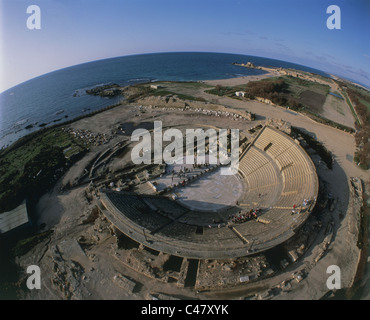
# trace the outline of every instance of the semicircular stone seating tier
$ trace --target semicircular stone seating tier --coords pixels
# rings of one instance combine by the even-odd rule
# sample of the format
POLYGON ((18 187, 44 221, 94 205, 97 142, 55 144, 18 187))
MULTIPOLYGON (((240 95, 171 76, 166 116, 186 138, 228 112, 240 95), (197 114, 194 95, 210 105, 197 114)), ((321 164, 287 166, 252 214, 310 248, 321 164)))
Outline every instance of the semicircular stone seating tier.
MULTIPOLYGON (((268 209, 263 215, 263 219, 276 225, 278 230, 282 226, 289 226, 292 231, 307 218, 307 215, 292 215, 293 211, 298 213, 303 211, 308 212, 308 208, 312 208, 316 201, 318 190, 318 181, 314 164, 302 147, 292 139, 284 133, 273 128, 269 127, 264 127, 257 136, 254 141, 241 156, 239 166, 239 171, 245 180, 247 185, 246 191, 242 205, 253 207, 257 206, 268 209)), ((247 224, 244 229, 240 227, 242 232, 250 231, 247 224)))
MULTIPOLYGON (((226 223, 221 227, 209 228, 186 222, 188 216, 194 217, 197 213, 201 218, 205 213, 198 213, 180 206, 176 201, 163 197, 142 195, 129 193, 101 190, 98 204, 105 215, 118 229, 133 239, 153 249, 188 258, 213 259, 233 258, 244 256, 269 249, 291 238, 308 217, 316 201, 318 190, 318 181, 314 164, 302 147, 287 135, 273 128, 265 126, 239 158, 239 173, 245 185, 245 192, 238 205, 242 210, 247 211, 252 208, 262 208, 262 213, 258 220, 251 220, 244 223, 226 223), (297 214, 292 214, 293 206, 297 214)), ((213 217, 220 217, 218 213, 213 217)))

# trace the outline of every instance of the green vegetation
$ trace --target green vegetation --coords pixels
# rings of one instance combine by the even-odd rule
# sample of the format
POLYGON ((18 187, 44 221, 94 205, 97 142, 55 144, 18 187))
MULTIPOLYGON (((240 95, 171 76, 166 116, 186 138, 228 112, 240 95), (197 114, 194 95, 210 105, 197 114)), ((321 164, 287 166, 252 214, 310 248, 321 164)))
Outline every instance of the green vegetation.
POLYGON ((299 107, 299 103, 295 100, 290 98, 288 94, 288 85, 286 81, 281 77, 277 78, 271 79, 266 79, 259 81, 252 81, 247 84, 246 89, 246 97, 253 99, 259 97, 270 100, 275 104, 283 106, 288 106, 292 108, 299 107))
POLYGON ((343 98, 342 94, 339 92, 338 91, 335 91, 331 93, 338 96, 337 98, 340 99, 341 96, 343 98))
POLYGON ((162 89, 158 89, 156 90, 152 90, 151 95, 155 96, 159 96, 163 97, 172 95, 172 96, 176 95, 179 99, 185 100, 196 101, 205 101, 205 99, 188 95, 176 93, 175 92, 162 89))
POLYGON ((0 151, 0 213, 11 210, 18 206, 26 197, 38 197, 48 190, 54 183, 65 171, 69 166, 87 151, 87 146, 83 145, 70 134, 58 128, 44 129, 22 138, 8 148, 0 151))
POLYGON ((16 257, 22 256, 25 254, 38 244, 47 238, 51 236, 51 234, 55 231, 51 230, 49 230, 44 232, 30 237, 19 241, 14 247, 12 250, 12 255, 16 257))
POLYGON ((248 82, 248 84, 243 86, 228 87, 218 86, 205 92, 221 96, 235 97, 235 91, 245 91, 245 97, 251 99, 258 97, 270 100, 270 101, 279 106, 288 107, 293 110, 302 112, 303 111, 308 110, 317 114, 322 113, 322 107, 326 98, 330 91, 330 86, 292 76, 285 76, 281 77, 274 77, 261 80, 248 82))
POLYGON ((362 123, 363 124, 370 123, 370 93, 360 90, 352 88, 348 88, 347 91, 348 96, 353 103, 353 104, 358 115, 362 123))
POLYGON ((186 91, 192 92, 193 90, 205 88, 209 88, 210 86, 200 82, 164 82, 160 83, 155 83, 163 87, 156 89, 150 88, 149 94, 153 96, 159 96, 163 97, 168 96, 172 96, 176 95, 180 99, 184 100, 197 101, 205 101, 205 99, 197 97, 184 93, 179 93, 182 91, 188 92, 186 91))
POLYGON ((360 125, 360 120, 356 112, 354 107, 351 102, 346 92, 344 91, 343 90, 342 97, 343 95, 345 99, 351 110, 352 114, 353 115, 357 125, 360 125))
POLYGON ((212 89, 205 91, 209 93, 221 96, 227 96, 239 99, 241 98, 235 96, 235 91, 245 91, 245 98, 254 99, 258 97, 270 100, 274 104, 294 110, 305 114, 316 121, 350 133, 354 132, 353 128, 348 127, 325 118, 321 115, 322 107, 325 102, 326 98, 330 91, 330 86, 292 76, 283 76, 264 79, 259 81, 250 81, 247 85, 230 87, 224 87, 219 85, 212 89))
POLYGON ((324 85, 320 83, 316 82, 291 76, 285 76, 283 78, 287 85, 288 85, 290 94, 295 98, 299 99, 303 91, 309 90, 318 94, 326 96, 330 91, 330 86, 328 85, 324 85))
POLYGON ((291 127, 292 132, 292 136, 295 137, 300 136, 305 140, 309 147, 316 151, 317 153, 325 163, 327 167, 330 171, 333 167, 333 157, 330 151, 327 150, 326 147, 319 142, 308 134, 301 130, 296 127, 291 127))
POLYGON ((244 85, 242 89, 240 86, 236 87, 225 87, 220 85, 216 85, 216 87, 212 89, 207 90, 204 92, 220 96, 225 96, 234 97, 235 95, 235 91, 244 90, 244 85))
POLYGON ((117 84, 113 84, 109 85, 104 85, 95 87, 91 89, 86 90, 86 93, 91 95, 105 97, 114 97, 121 94, 120 86, 117 84))
POLYGON ((358 229, 359 227, 359 232, 358 236, 357 245, 359 249, 363 249, 366 243, 366 241, 368 237, 368 232, 367 228, 368 224, 368 214, 366 214, 366 205, 365 202, 361 208, 360 207, 359 218, 359 223, 358 229))
POLYGON ((168 85, 174 88, 178 84, 180 88, 197 89, 210 88, 213 86, 204 83, 202 82, 164 82, 162 83, 164 86, 168 85))
POLYGON ((351 84, 338 81, 338 84, 341 86, 343 94, 346 98, 347 102, 351 107, 356 115, 357 122, 356 123, 357 131, 355 137, 357 148, 357 150, 354 156, 354 161, 362 168, 366 170, 370 168, 370 107, 369 109, 370 101, 370 92, 364 89, 351 84))
POLYGON ((186 94, 186 91, 192 92, 194 90, 211 87, 211 86, 201 82, 156 82, 155 85, 159 85, 158 89, 151 88, 149 83, 137 84, 129 87, 124 90, 124 94, 128 102, 133 102, 141 98, 152 96, 158 96, 162 97, 169 96, 176 96, 180 99, 194 101, 206 101, 202 98, 196 97, 190 94, 186 94))

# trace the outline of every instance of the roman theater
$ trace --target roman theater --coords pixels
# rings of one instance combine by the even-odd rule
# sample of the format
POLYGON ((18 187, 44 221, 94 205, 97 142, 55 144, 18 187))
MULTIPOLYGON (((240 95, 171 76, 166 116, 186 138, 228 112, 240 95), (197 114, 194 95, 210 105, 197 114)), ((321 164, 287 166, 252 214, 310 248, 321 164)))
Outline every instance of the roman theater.
POLYGON ((147 182, 155 192, 147 194, 99 189, 99 207, 107 218, 122 232, 134 240, 152 249, 181 257, 195 259, 221 259, 243 257, 270 249, 290 239, 308 218, 316 202, 318 190, 318 180, 314 164, 301 146, 285 133, 265 125, 241 154, 238 175, 220 175, 220 165, 201 164, 197 165, 167 165, 160 177, 147 182), (254 217, 250 216, 253 211, 257 212, 254 217))
POLYGON ((355 282, 361 251, 359 247, 361 218, 359 214, 363 205, 362 179, 367 178, 348 155, 353 154, 354 138, 352 134, 314 121, 307 116, 280 106, 236 96, 219 96, 206 91, 218 84, 245 85, 246 78, 204 83, 161 82, 152 89, 150 83, 120 88, 127 101, 63 125, 56 132, 86 149, 82 154, 74 153, 77 148, 63 144, 65 154, 76 159, 50 192, 41 197, 34 209, 38 216, 35 225, 48 229, 47 238, 19 260, 24 265, 31 259, 39 259, 47 290, 32 293, 40 298, 59 297, 70 299, 205 299, 319 299, 328 294, 326 269, 332 264, 341 267, 343 286, 350 288, 355 282), (150 144, 143 143, 144 135, 139 139, 133 138, 138 129, 151 135, 150 144), (164 133, 159 149, 155 138, 158 120, 164 133), (237 161, 236 171, 231 171, 224 157, 237 161), (198 132, 192 142, 186 133, 192 130, 198 132), (165 138, 168 129, 181 134, 165 138), (210 129, 217 133, 218 139, 211 138, 210 129), (234 132, 238 132, 237 144, 232 137, 234 132), (137 157, 151 161, 136 162, 137 157), (163 161, 156 160, 160 153, 163 161))

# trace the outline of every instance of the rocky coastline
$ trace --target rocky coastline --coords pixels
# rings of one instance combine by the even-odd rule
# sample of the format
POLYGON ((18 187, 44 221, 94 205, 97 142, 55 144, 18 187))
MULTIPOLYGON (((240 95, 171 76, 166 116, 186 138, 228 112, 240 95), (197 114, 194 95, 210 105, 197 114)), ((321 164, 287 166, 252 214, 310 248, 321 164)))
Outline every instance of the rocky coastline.
POLYGON ((95 87, 91 89, 87 89, 86 92, 88 94, 96 96, 107 97, 114 97, 120 95, 121 95, 121 93, 120 86, 117 84, 110 84, 108 85, 104 85, 95 87))

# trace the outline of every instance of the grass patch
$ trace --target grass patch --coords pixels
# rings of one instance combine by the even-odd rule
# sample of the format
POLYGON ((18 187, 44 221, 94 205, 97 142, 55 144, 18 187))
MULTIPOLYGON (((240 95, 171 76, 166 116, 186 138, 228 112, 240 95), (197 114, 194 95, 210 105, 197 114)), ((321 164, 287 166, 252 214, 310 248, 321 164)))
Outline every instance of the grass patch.
POLYGON ((288 89, 291 95, 295 98, 299 99, 302 92, 309 90, 318 94, 320 94, 326 96, 330 91, 330 87, 329 85, 325 85, 320 83, 308 80, 290 76, 286 76, 282 77, 287 84, 289 88, 288 89))
MULTIPOLYGON (((209 88, 213 87, 213 86, 206 84, 202 82, 177 82, 171 83, 171 82, 169 83, 172 87, 175 83, 175 85, 178 85, 183 88, 196 89, 202 89, 209 88)), ((166 83, 163 83, 164 87, 166 83)))
POLYGON ((359 101, 366 106, 368 111, 370 111, 370 102, 368 100, 362 99, 360 97, 359 101))
POLYGON ((65 171, 79 157, 66 158, 73 154, 81 156, 87 152, 88 145, 83 145, 78 141, 68 132, 64 132, 61 128, 50 128, 23 138, 19 140, 14 144, 0 152, 0 212, 8 211, 13 209, 19 205, 25 198, 29 197, 38 196, 45 192, 65 171), (69 151, 64 154, 63 150, 70 148, 69 151))
POLYGON ((274 104, 289 108, 296 111, 307 109, 311 110, 317 113, 322 111, 322 107, 325 102, 326 97, 330 91, 330 86, 312 81, 290 76, 284 76, 280 77, 273 77, 256 81, 250 81, 245 85, 241 85, 230 87, 224 87, 219 85, 204 92, 221 96, 227 96, 237 98, 234 93, 237 91, 245 91, 245 98, 254 99, 260 97, 271 100, 274 104))
POLYGON ((174 96, 176 95, 179 99, 184 100, 196 101, 200 101, 204 102, 205 100, 205 99, 197 97, 195 97, 190 95, 182 94, 171 91, 159 89, 155 90, 153 90, 150 95, 163 97, 168 96, 174 96))
POLYGON ((218 88, 208 89, 210 90, 205 90, 206 93, 213 94, 219 96, 235 96, 235 91, 239 91, 234 87, 224 87, 222 86, 218 88))
POLYGON ((347 93, 343 91, 342 93, 342 97, 343 95, 347 103, 350 107, 352 113, 355 119, 357 124, 360 124, 360 121, 354 108, 348 97, 347 93))
POLYGON ((13 256, 17 257, 22 256, 28 252, 38 244, 45 240, 45 239, 49 238, 54 231, 53 230, 49 230, 44 232, 25 239, 21 240, 16 244, 12 250, 12 252, 13 256))
POLYGON ((361 168, 366 170, 370 168, 370 112, 369 108, 370 102, 370 91, 345 81, 337 81, 338 85, 342 88, 343 95, 350 106, 352 111, 355 115, 356 123, 356 129, 357 129, 355 137, 357 149, 354 158, 354 162, 361 168))
POLYGON ((141 98, 149 96, 158 96, 163 97, 172 95, 172 96, 176 95, 180 99, 185 100, 196 101, 200 101, 205 102, 205 99, 182 93, 178 93, 178 89, 180 92, 182 89, 195 90, 200 89, 211 88, 212 86, 206 84, 201 82, 171 82, 165 81, 167 82, 144 83, 131 86, 125 91, 125 95, 128 101, 129 102, 133 102, 141 98), (157 89, 151 88, 151 85, 156 85, 161 86, 157 89))
POLYGON ((305 90, 300 94, 300 98, 299 100, 302 104, 306 106, 311 110, 317 113, 322 113, 323 111, 323 106, 325 102, 326 98, 324 95, 310 90, 305 90))

